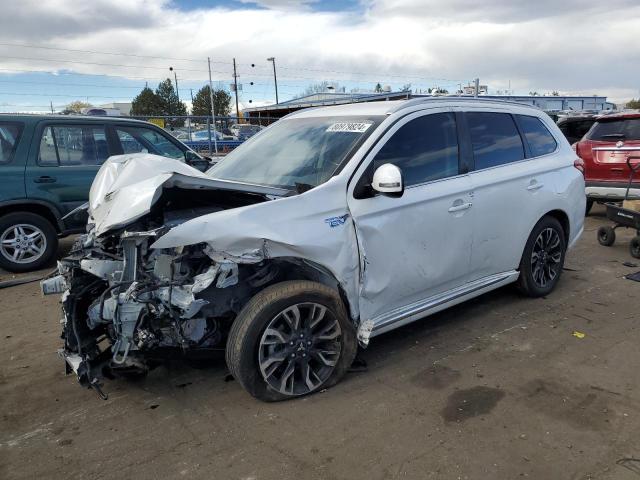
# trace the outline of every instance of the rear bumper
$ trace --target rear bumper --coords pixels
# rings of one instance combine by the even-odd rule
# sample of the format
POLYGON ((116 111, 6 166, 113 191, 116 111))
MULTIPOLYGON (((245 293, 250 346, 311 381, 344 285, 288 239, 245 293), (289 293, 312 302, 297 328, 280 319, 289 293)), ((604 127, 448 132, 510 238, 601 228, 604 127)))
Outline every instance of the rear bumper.
MULTIPOLYGON (((600 182, 586 181, 586 195, 588 199, 597 200, 604 200, 615 201, 624 200, 628 186, 628 182, 600 182)), ((636 183, 633 183, 629 191, 629 199, 640 199, 640 184, 636 183)))

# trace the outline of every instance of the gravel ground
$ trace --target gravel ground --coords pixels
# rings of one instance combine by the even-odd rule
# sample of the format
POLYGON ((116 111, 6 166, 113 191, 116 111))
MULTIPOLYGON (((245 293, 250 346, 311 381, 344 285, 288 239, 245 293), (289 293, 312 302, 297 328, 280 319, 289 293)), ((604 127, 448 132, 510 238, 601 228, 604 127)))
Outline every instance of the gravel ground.
MULTIPOLYGON (((252 399, 233 381, 227 381, 223 357, 200 370, 175 362, 155 370, 139 382, 113 381, 104 385, 110 400, 102 401, 93 392, 79 387, 72 376, 66 377, 56 351, 59 346, 59 308, 56 297, 42 297, 37 282, 0 290, 0 479, 62 478, 67 479, 177 478, 230 479, 388 479, 392 478, 449 479, 635 479, 640 472, 640 441, 640 333, 637 326, 640 284, 622 277, 639 269, 622 265, 633 260, 627 252, 631 232, 621 232, 614 248, 598 246, 594 230, 606 221, 597 206, 577 247, 568 255, 567 268, 558 289, 546 299, 523 299, 511 288, 505 288, 377 338, 360 354, 369 366, 365 372, 351 373, 337 387, 304 399, 268 405, 252 399)), ((13 276, 0 271, 0 281, 13 276)), ((71 244, 66 240, 60 254, 71 244)))

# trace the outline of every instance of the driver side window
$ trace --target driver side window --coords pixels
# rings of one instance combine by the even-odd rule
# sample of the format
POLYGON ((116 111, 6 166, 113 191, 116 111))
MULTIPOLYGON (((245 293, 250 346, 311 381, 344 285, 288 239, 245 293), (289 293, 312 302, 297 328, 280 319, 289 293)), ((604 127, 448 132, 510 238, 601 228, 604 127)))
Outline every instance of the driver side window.
POLYGON ((400 168, 403 174, 405 186, 410 186, 457 175, 459 172, 457 131, 454 113, 438 113, 423 116, 413 119, 398 129, 377 154, 374 159, 374 169, 383 164, 390 163, 400 168))

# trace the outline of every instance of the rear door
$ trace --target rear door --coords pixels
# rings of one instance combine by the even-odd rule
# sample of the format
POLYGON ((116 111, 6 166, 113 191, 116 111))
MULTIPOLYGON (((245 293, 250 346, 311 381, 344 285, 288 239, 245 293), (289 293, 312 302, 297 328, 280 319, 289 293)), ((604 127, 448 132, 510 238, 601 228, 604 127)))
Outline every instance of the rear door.
MULTIPOLYGON (((88 200, 90 186, 99 168, 111 154, 105 124, 96 122, 85 123, 48 121, 40 124, 33 139, 25 175, 26 194, 30 198, 45 201, 56 206, 63 216, 88 200)), ((79 216, 66 221, 67 229, 82 228, 85 217, 79 216)))
MULTIPOLYGON (((588 180, 593 181, 611 182, 621 184, 628 182, 631 173, 627 165, 627 160, 629 156, 640 157, 640 117, 634 118, 610 118, 604 117, 595 124, 589 133, 587 138, 589 141, 580 146, 580 155, 586 163, 587 159, 583 155, 590 155, 592 161, 587 164, 586 172, 588 180)), ((640 171, 634 175, 634 182, 640 182, 640 171)))
POLYGON ((0 121, 0 202, 15 200, 25 198, 24 174, 25 164, 29 146, 28 141, 23 141, 25 127, 23 123, 19 122, 5 121, 0 121))
POLYGON ((516 269, 519 264, 526 241, 534 224, 544 212, 545 206, 555 198, 554 171, 557 166, 553 153, 557 148, 557 143, 542 122, 536 116, 512 115, 508 112, 479 110, 465 112, 466 125, 473 154, 473 170, 470 175, 473 188, 473 206, 474 214, 473 243, 470 273, 471 281, 516 269), (529 132, 530 142, 526 141, 524 131, 529 132))

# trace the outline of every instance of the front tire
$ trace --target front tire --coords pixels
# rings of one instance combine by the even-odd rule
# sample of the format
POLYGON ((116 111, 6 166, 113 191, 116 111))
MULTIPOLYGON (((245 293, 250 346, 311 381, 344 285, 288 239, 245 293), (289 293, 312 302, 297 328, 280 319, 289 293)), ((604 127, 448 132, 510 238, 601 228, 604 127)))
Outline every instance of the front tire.
POLYGON ((535 225, 526 244, 520 264, 520 274, 517 285, 520 291, 524 294, 531 297, 541 297, 547 295, 556 287, 562 272, 566 250, 566 241, 564 231, 559 221, 553 217, 545 216, 535 225))
POLYGON ((49 221, 42 216, 28 212, 16 212, 0 217, 0 267, 12 272, 24 272, 36 270, 48 264, 56 253, 58 246, 58 240, 56 231, 49 221))
POLYGON ((279 401, 313 393, 336 384, 345 374, 355 358, 357 347, 355 329, 349 318, 338 292, 324 285, 309 281, 287 281, 270 286, 257 294, 247 303, 233 323, 227 342, 226 353, 227 366, 235 379, 253 396, 264 401, 279 401))

